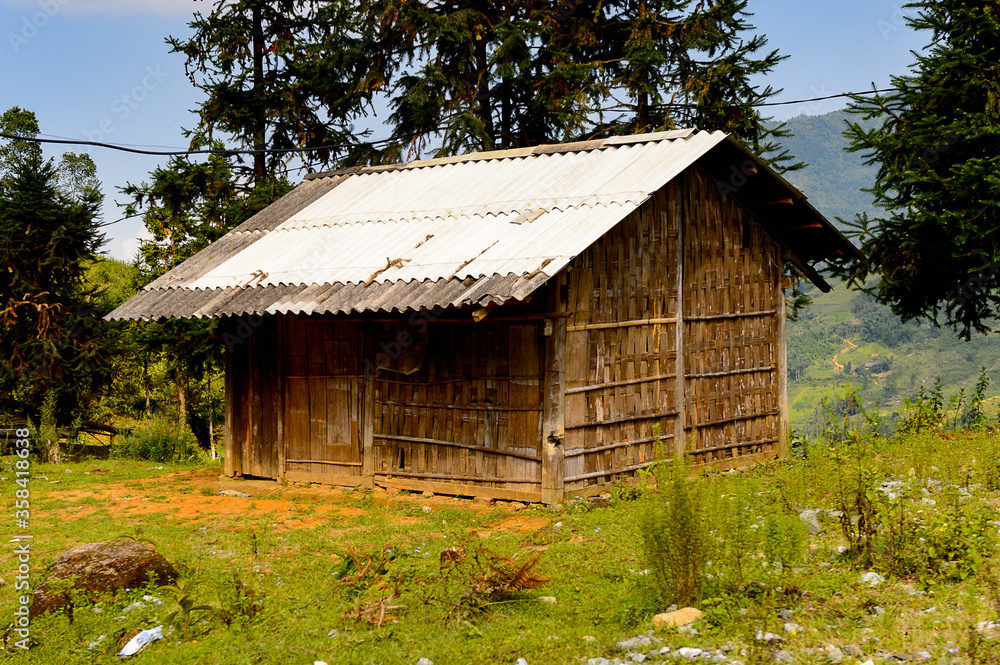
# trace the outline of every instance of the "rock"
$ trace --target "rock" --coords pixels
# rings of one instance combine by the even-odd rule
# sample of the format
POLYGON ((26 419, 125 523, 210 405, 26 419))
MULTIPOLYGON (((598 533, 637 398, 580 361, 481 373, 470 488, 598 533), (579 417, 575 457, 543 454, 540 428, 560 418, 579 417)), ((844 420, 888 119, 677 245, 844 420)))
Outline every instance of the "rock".
POLYGON ((844 652, 839 648, 835 646, 829 646, 826 650, 827 652, 826 657, 829 662, 834 663, 841 663, 844 658, 844 652))
POLYGON ((694 659, 700 657, 703 652, 703 650, 699 648, 691 647, 683 647, 677 650, 677 654, 681 657, 687 659, 694 659))
POLYGON ((427 505, 421 507, 421 508, 424 513, 428 513, 432 512, 432 508, 429 506, 425 506, 427 505))
POLYGON ((247 498, 252 497, 252 494, 231 489, 221 490, 218 494, 220 496, 238 497, 247 498))
POLYGON ((433 662, 429 659, 424 657, 420 657, 417 662, 416 665, 433 665, 433 662))
POLYGON ((610 500, 599 496, 597 497, 592 497, 589 499, 589 503, 592 508, 606 508, 611 504, 610 500))
POLYGON ((658 628, 677 627, 684 626, 694 623, 702 616, 702 612, 696 608, 686 607, 675 611, 659 614, 653 617, 653 623, 654 627, 658 628))
POLYGON ((810 509, 808 510, 803 510, 799 515, 800 520, 802 521, 807 525, 810 535, 817 535, 823 530, 818 520, 818 515, 819 511, 810 509))
POLYGON ((340 637, 340 632, 336 629, 332 629, 327 633, 327 638, 336 638, 340 637))
POLYGON ((526 659, 522 658, 518 658, 515 662, 515 665, 528 665, 528 663, 526 659))
POLYGON ((648 648, 653 646, 653 640, 648 636, 638 636, 620 641, 616 645, 619 649, 624 650, 643 648, 648 648))
POLYGON ((50 591, 49 582, 66 579, 75 576, 74 589, 85 588, 93 594, 102 594, 128 588, 142 588, 151 577, 157 586, 175 582, 179 575, 172 565, 150 545, 132 540, 120 540, 85 544, 70 549, 60 555, 52 565, 49 576, 34 592, 30 616, 69 606, 68 593, 55 594, 50 591))
POLYGON ((784 623, 783 628, 784 632, 791 635, 795 635, 802 632, 804 629, 802 625, 792 622, 784 623))
POLYGON ((0 587, 4 586, 6 583, 4 579, 2 578, 0 578, 0 587))
POLYGON ((103 641, 106 637, 106 635, 102 634, 95 640, 89 643, 88 650, 92 650, 98 647, 103 641))
POLYGON ((527 508, 526 504, 519 502, 512 502, 508 505, 512 510, 517 511, 523 510, 527 508))
POLYGON ((325 662, 327 661, 316 660, 318 661, 314 661, 313 665, 329 665, 325 662))
POLYGON ((846 645, 843 649, 844 653, 850 656, 857 658, 863 658, 865 654, 862 649, 857 646, 852 644, 853 645, 846 645))
POLYGON ((611 661, 605 658, 601 657, 595 657, 597 658, 592 658, 587 661, 587 665, 611 665, 611 661))
POLYGON ((422 497, 427 498, 434 497, 435 493, 434 492, 429 490, 426 490, 422 492, 422 497))
POLYGON ((557 599, 553 596, 543 596, 538 598, 539 602, 550 604, 557 604, 557 599))
POLYGON ((478 496, 473 499, 473 503, 480 505, 491 506, 495 504, 495 500, 493 498, 481 496, 478 496))
POLYGON ((884 582, 885 578, 881 575, 873 571, 870 571, 863 574, 860 579, 863 582, 867 582, 872 587, 876 586, 884 582))
POLYGON ((790 609, 786 608, 782 608, 779 612, 780 618, 784 621, 792 621, 793 617, 793 614, 790 609))
POLYGON ((634 654, 632 657, 632 661, 636 663, 642 663, 648 659, 647 655, 643 654, 634 654))
POLYGON ((774 662, 779 663, 790 663, 794 662, 794 658, 791 652, 783 649, 776 652, 774 656, 774 662))
POLYGON ((896 653, 891 655, 891 660, 897 662, 906 662, 912 659, 909 654, 900 653, 896 653))
POLYGON ((779 643, 784 641, 784 638, 771 632, 765 632, 759 629, 755 630, 755 637, 757 641, 772 643, 779 643))
POLYGON ((589 643, 596 642, 597 638, 593 636, 590 635, 586 635, 582 637, 583 641, 589 643))
POLYGON ((567 508, 561 503, 557 503, 553 504, 547 505, 547 509, 552 512, 564 512, 567 508))
POLYGON ((885 610, 881 606, 875 605, 876 606, 872 606, 871 610, 874 615, 879 616, 885 614, 885 610))

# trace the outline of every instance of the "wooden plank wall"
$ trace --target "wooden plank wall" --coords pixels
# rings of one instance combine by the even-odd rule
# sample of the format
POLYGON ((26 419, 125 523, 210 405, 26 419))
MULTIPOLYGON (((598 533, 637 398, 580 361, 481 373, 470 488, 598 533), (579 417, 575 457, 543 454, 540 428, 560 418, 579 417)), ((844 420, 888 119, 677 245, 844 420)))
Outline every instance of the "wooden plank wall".
POLYGON ((779 334, 784 312, 781 284, 783 269, 780 248, 746 210, 736 202, 723 200, 711 178, 695 168, 682 174, 684 221, 683 320, 685 392, 685 447, 695 463, 711 462, 718 466, 735 466, 777 454, 780 434, 780 374, 783 370, 779 334))
POLYGON ((275 478, 279 476, 278 444, 280 423, 273 415, 282 402, 276 359, 278 346, 277 329, 275 317, 260 317, 260 325, 251 327, 244 323, 241 329, 239 320, 228 320, 223 327, 228 333, 227 367, 226 474, 275 478))
POLYGON ((402 487, 478 494, 500 498, 539 499, 541 476, 541 405, 543 346, 540 321, 518 322, 487 320, 477 323, 434 323, 429 326, 426 357, 419 371, 409 375, 382 371, 375 383, 374 410, 374 470, 377 481, 402 487))
POLYGON ((360 366, 360 341, 364 328, 362 324, 345 320, 299 316, 284 316, 282 320, 282 333, 285 340, 283 363, 286 401, 284 415, 285 464, 284 475, 291 480, 316 481, 340 485, 362 484, 362 403, 363 387, 360 366))
POLYGON ((654 461, 658 444, 671 449, 676 413, 676 341, 677 267, 675 247, 678 231, 675 216, 670 216, 667 190, 663 190, 574 260, 568 275, 570 317, 567 328, 567 364, 565 410, 565 490, 577 491, 630 474, 654 461))

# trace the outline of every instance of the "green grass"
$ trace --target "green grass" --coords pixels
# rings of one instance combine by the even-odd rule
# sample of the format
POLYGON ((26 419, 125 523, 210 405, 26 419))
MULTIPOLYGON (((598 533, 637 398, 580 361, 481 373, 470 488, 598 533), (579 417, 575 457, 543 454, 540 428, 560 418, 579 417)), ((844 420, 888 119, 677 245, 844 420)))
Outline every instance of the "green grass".
MULTIPOLYGON (((638 501, 613 501, 608 508, 572 507, 562 514, 535 507, 516 512, 504 505, 485 508, 458 499, 286 486, 248 499, 216 496, 213 490, 220 469, 117 460, 63 465, 34 464, 32 489, 33 581, 41 581, 45 566, 67 547, 142 531, 191 583, 193 601, 229 611, 228 621, 219 612, 195 614, 186 640, 180 632, 149 647, 135 662, 178 663, 414 663, 423 656, 437 663, 510 663, 522 656, 530 663, 578 663, 594 657, 624 657, 616 642, 651 630, 651 616, 667 608, 651 587, 643 547, 643 516, 658 496, 645 490, 638 501), (540 556, 536 572, 550 581, 539 588, 526 589, 454 619, 447 610, 469 590, 470 578, 443 579, 440 552, 456 545, 471 553, 482 548, 506 557, 540 556), (379 555, 392 548, 383 571, 355 584, 338 583, 335 575, 346 552, 379 555), (368 603, 389 597, 389 619, 380 626, 350 618, 368 603), (254 616, 238 613, 234 575, 251 589, 260 609, 254 616), (555 596, 556 604, 539 602, 540 596, 555 596), (98 467, 111 473, 83 474, 98 467)), ((771 659, 753 640, 757 629, 783 634, 798 663, 823 662, 819 650, 829 644, 861 646, 867 653, 929 651, 937 662, 949 662, 948 648, 970 657, 969 627, 998 615, 988 593, 999 571, 992 548, 965 578, 891 573, 887 557, 870 564, 887 575, 886 583, 872 588, 859 580, 866 568, 837 552, 848 543, 835 521, 824 519, 822 533, 809 536, 795 563, 780 570, 760 564, 765 541, 749 539, 742 586, 729 583, 732 562, 719 553, 705 570, 717 576, 705 580, 699 636, 669 631, 659 634, 667 647, 731 648, 730 656, 748 663, 771 659), (804 630, 794 635, 784 633, 779 610, 787 608, 804 630)), ((964 487, 984 478, 1000 452, 997 436, 954 433, 872 444, 865 457, 845 465, 827 450, 808 459, 774 462, 737 474, 701 478, 712 521, 733 505, 743 506, 746 524, 796 518, 802 509, 834 509, 856 461, 883 479, 910 479, 915 489, 929 479, 964 487)), ((81 598, 72 618, 61 613, 37 618, 32 624, 34 644, 22 663, 115 663, 119 640, 140 628, 155 626, 174 605, 165 590, 147 589, 98 599, 81 598), (148 592, 164 599, 164 606, 123 614, 122 609, 148 592), (91 651, 86 647, 102 634, 107 637, 91 651)), ((934 526, 954 517, 944 494, 933 494, 936 506, 924 505, 918 492, 911 506, 934 526)), ((972 487, 968 501, 977 514, 997 520, 998 492, 972 487)), ((9 582, 0 589, 0 607, 14 608, 14 559, 7 557, 1 574, 9 582)), ((1 461, 7 495, 13 495, 9 456, 1 461)), ((895 556, 924 556, 902 549, 895 556)), ((996 545, 995 529, 984 537, 996 545)))

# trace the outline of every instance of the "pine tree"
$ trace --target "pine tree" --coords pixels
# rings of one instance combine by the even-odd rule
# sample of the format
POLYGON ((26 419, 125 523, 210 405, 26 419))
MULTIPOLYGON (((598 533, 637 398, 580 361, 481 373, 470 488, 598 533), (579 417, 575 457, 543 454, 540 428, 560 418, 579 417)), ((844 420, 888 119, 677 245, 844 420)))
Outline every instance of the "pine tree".
POLYGON ((84 264, 93 258, 103 241, 96 222, 101 195, 94 191, 83 192, 76 201, 58 189, 59 173, 53 164, 35 155, 16 160, 6 177, 0 180, 0 353, 5 359, 0 365, 0 409, 36 417, 47 392, 56 394, 58 421, 67 425, 74 416, 83 414, 111 379, 108 357, 112 350, 102 337, 103 324, 82 284, 84 264))
POLYGON ((854 222, 865 258, 840 268, 853 284, 863 287, 873 275, 878 277, 868 287, 878 301, 890 306, 904 321, 921 318, 951 326, 967 339, 973 331, 987 333, 1000 312, 1000 266, 996 258, 1000 253, 1000 12, 995 2, 961 0, 925 0, 905 5, 914 12, 907 22, 912 28, 927 32, 931 38, 925 54, 918 54, 909 74, 892 78, 892 84, 898 91, 853 99, 849 109, 863 120, 875 119, 881 122, 867 131, 858 121, 849 125, 850 150, 860 152, 879 169, 872 190, 876 206, 886 212, 880 217, 859 216, 854 222))

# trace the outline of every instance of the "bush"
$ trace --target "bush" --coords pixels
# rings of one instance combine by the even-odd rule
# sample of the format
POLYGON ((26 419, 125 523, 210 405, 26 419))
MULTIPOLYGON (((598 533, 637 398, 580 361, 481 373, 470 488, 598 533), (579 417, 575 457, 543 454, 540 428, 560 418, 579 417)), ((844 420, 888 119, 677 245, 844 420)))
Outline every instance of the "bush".
POLYGON ((135 427, 129 435, 118 437, 112 447, 111 456, 117 458, 144 460, 159 462, 185 462, 198 460, 202 453, 193 434, 179 425, 175 425, 165 420, 146 420, 135 427))

